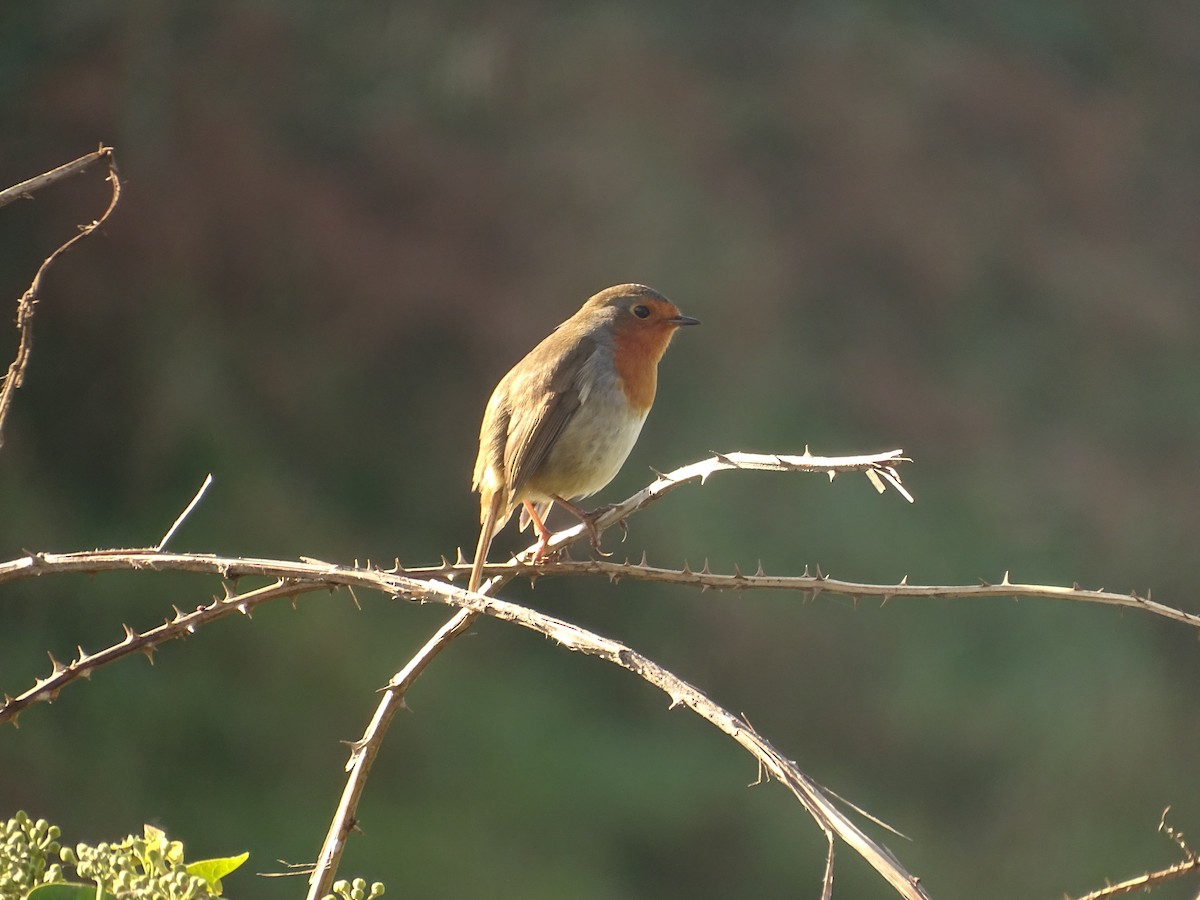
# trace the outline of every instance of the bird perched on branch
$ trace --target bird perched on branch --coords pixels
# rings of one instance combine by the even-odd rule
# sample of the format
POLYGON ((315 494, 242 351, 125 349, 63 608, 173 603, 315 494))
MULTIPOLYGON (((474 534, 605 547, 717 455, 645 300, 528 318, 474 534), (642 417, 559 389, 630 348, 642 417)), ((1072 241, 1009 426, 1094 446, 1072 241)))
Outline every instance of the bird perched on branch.
POLYGON ((491 541, 520 505, 522 529, 531 521, 540 537, 534 560, 543 558, 550 536, 543 519, 555 501, 579 517, 595 535, 590 519, 569 501, 599 492, 617 473, 635 443, 655 398, 658 364, 678 327, 698 324, 698 320, 684 315, 664 296, 640 283, 612 286, 592 297, 509 371, 494 389, 484 414, 472 487, 481 494, 481 529, 468 589, 477 590, 491 541))

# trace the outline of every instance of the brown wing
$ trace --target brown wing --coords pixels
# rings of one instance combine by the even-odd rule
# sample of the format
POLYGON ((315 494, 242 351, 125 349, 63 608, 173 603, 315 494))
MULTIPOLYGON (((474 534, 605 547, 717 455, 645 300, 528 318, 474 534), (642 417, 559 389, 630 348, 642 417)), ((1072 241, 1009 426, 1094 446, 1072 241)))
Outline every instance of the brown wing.
POLYGON ((529 480, 545 461, 557 439, 580 406, 579 376, 583 366, 596 349, 596 341, 584 337, 565 353, 556 333, 539 345, 513 373, 516 377, 509 387, 511 410, 504 456, 506 479, 512 499, 518 497, 529 480))

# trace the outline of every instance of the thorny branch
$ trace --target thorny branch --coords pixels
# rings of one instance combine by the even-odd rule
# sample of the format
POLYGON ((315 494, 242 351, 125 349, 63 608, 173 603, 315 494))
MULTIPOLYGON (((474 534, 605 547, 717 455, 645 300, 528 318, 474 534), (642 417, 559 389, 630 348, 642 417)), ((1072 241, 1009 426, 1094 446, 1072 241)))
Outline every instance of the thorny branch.
POLYGON ((1183 839, 1183 835, 1166 823, 1166 817, 1170 807, 1163 810, 1158 829, 1160 833, 1164 833, 1183 851, 1184 857, 1181 861, 1158 871, 1146 873, 1116 884, 1111 884, 1081 896, 1076 900, 1102 900, 1135 892, 1144 893, 1161 884, 1174 880, 1190 873, 1200 872, 1200 858, 1183 839))
MULTIPOLYGON (((141 633, 126 627, 123 640, 93 655, 82 650, 68 665, 52 659, 52 672, 18 697, 4 696, 0 709, 0 722, 15 721, 21 711, 36 703, 52 700, 64 686, 119 658, 141 651, 151 658, 155 647, 232 613, 250 614, 260 603, 319 590, 372 588, 394 596, 459 606, 458 612, 384 689, 385 697, 361 741, 356 744, 347 767, 358 772, 348 783, 330 832, 332 838, 312 878, 315 887, 320 873, 335 871, 369 769, 392 714, 403 704, 404 693, 436 653, 479 614, 487 614, 542 632, 573 650, 597 655, 632 671, 669 694, 673 705, 687 705, 747 748, 763 768, 790 787, 831 841, 822 894, 827 897, 832 883, 833 838, 838 835, 866 857, 904 897, 925 897, 924 889, 886 851, 866 838, 831 804, 823 790, 781 756, 744 721, 713 704, 697 690, 626 646, 528 609, 483 595, 458 591, 440 579, 452 579, 469 568, 462 559, 435 567, 382 570, 371 565, 344 567, 314 560, 290 561, 165 553, 153 548, 60 554, 34 553, 0 564, 0 583, 48 574, 147 569, 219 574, 227 585, 243 577, 269 577, 273 582, 243 593, 227 593, 187 613, 178 610, 160 626, 141 633)), ((562 559, 532 567, 514 560, 487 569, 494 576, 485 589, 494 589, 514 577, 593 574, 695 584, 704 589, 791 589, 814 595, 822 591, 855 596, 955 596, 1036 596, 1080 600, 1140 608, 1196 627, 1200 618, 1135 595, 1011 583, 1007 576, 998 584, 960 587, 922 587, 903 580, 897 585, 869 585, 838 581, 825 575, 767 576, 760 568, 752 574, 717 575, 704 566, 700 571, 650 568, 644 560, 641 565, 562 559)), ((736 468, 825 471, 848 459, 861 470, 877 472, 900 460, 899 453, 829 460, 806 454, 799 457, 756 457, 746 454, 719 455, 658 478, 652 485, 598 517, 598 527, 610 527, 681 483, 703 480, 715 471, 736 468)), ((1196 868, 1193 856, 1175 867, 1125 883, 1136 889, 1196 868)), ((555 536, 551 545, 563 546, 583 536, 584 529, 577 527, 555 536)), ((1110 896, 1119 885, 1089 896, 1089 900, 1110 896)), ((894 468, 884 480, 900 487, 894 468)))
MULTIPOLYGON (((65 665, 53 660, 53 673, 24 695, 5 699, 0 721, 11 719, 31 702, 50 700, 65 683, 88 675, 100 665, 132 652, 152 653, 154 647, 168 639, 192 633, 202 625, 236 612, 250 615, 255 607, 266 601, 304 591, 345 586, 372 588, 392 596, 456 606, 473 613, 489 615, 543 633, 568 649, 593 655, 625 668, 669 694, 673 706, 684 705, 719 728, 752 753, 769 773, 788 787, 827 834, 836 834, 857 850, 906 898, 927 898, 927 894, 886 849, 872 841, 827 798, 822 788, 783 756, 742 719, 715 704, 694 687, 618 641, 602 637, 573 624, 512 603, 464 591, 440 581, 420 580, 377 569, 347 569, 314 563, 288 563, 275 568, 279 581, 245 593, 222 596, 188 614, 177 610, 175 616, 154 629, 140 634, 127 627, 123 641, 92 656, 80 651, 80 657, 65 665), (298 578, 312 579, 302 585, 298 578)), ((133 552, 109 555, 110 561, 123 560, 123 567, 215 572, 226 577, 265 573, 265 561, 245 561, 195 555, 133 552)), ((46 557, 38 557, 52 568, 56 564, 46 557)))
POLYGON ((33 192, 84 170, 101 159, 107 160, 111 197, 107 207, 99 218, 79 228, 79 233, 63 243, 42 262, 28 288, 18 301, 16 318, 19 340, 16 356, 9 366, 0 389, 0 447, 3 447, 3 426, 15 392, 21 385, 32 348, 32 324, 36 305, 40 298, 43 277, 55 260, 79 241, 94 233, 107 220, 119 201, 121 189, 113 148, 101 144, 97 151, 0 192, 0 207, 17 199, 31 196, 33 192))
MULTIPOLYGON (((710 476, 718 472, 732 470, 756 470, 782 472, 825 473, 831 480, 841 472, 863 472, 881 494, 889 484, 911 503, 914 499, 901 482, 897 468, 900 463, 909 461, 900 449, 873 454, 844 457, 814 457, 807 447, 802 455, 756 454, 742 452, 716 453, 711 457, 664 474, 656 472, 657 480, 624 501, 608 508, 593 521, 597 534, 620 523, 677 488, 690 483, 705 483, 710 476)), ((579 524, 555 534, 548 543, 551 550, 574 543, 587 533, 586 526, 579 524)))
MULTIPOLYGON (((1145 595, 1086 589, 1076 584, 1068 587, 1012 581, 1008 571, 996 583, 982 580, 977 585, 928 585, 911 583, 906 576, 895 584, 875 584, 841 580, 825 574, 818 567, 813 575, 806 566, 803 575, 767 575, 759 562, 755 571, 748 574, 735 564, 732 575, 712 572, 706 559, 700 569, 694 570, 686 564, 679 569, 650 566, 644 553, 640 562, 560 558, 535 565, 521 561, 487 564, 485 574, 535 578, 565 576, 602 575, 615 582, 625 579, 697 586, 703 590, 778 590, 801 592, 812 600, 824 592, 854 598, 876 597, 884 604, 895 598, 964 599, 995 597, 1051 599, 1091 603, 1140 610, 1200 629, 1200 616, 1154 601, 1149 590, 1145 595)), ((417 578, 437 577, 451 580, 469 575, 471 563, 462 559, 436 566, 403 568, 399 571, 417 578)))
MULTIPOLYGON (((362 740, 356 744, 350 762, 351 775, 310 884, 315 896, 322 896, 336 869, 371 763, 393 714, 403 703, 404 692, 434 656, 479 613, 517 621, 563 641, 563 634, 572 633, 568 647, 600 655, 632 670, 668 692, 676 703, 684 703, 722 728, 758 756, 762 767, 787 784, 815 817, 831 843, 823 892, 827 897, 832 885, 832 839, 838 835, 868 858, 905 897, 922 898, 925 892, 884 849, 874 844, 837 810, 814 783, 781 757, 747 725, 710 702, 698 691, 628 648, 554 619, 528 625, 521 616, 539 618, 537 613, 477 595, 461 594, 484 602, 482 609, 438 594, 454 590, 445 583, 413 580, 395 571, 388 574, 377 569, 347 569, 315 561, 295 563, 166 553, 150 550, 64 555, 36 554, 0 566, 0 582, 50 571, 101 571, 116 568, 145 568, 217 572, 228 580, 250 575, 271 576, 276 582, 245 594, 229 594, 186 614, 176 608, 175 617, 142 634, 127 628, 124 640, 92 656, 79 649, 78 657, 65 665, 52 658, 52 673, 18 697, 6 697, 0 709, 0 722, 14 718, 32 703, 53 699, 66 683, 88 676, 97 667, 137 651, 151 657, 156 646, 237 611, 249 615, 258 604, 277 597, 339 586, 373 587, 391 594, 460 605, 460 610, 392 680, 362 740)), ((803 457, 757 457, 743 453, 717 457, 664 476, 625 503, 606 512, 601 527, 618 522, 676 486, 705 478, 713 472, 736 468, 764 468, 780 471, 811 470, 834 472, 844 465, 845 470, 887 470, 886 482, 900 486, 892 464, 900 460, 899 451, 874 457, 829 458, 803 457)), ((582 532, 557 536, 555 544, 562 547, 579 537, 582 532)), ((501 579, 494 579, 487 587, 494 589, 501 579)))
POLYGON ((309 878, 309 891, 307 897, 316 900, 327 895, 333 882, 347 841, 356 823, 357 808, 374 762, 395 713, 404 708, 407 689, 440 652, 469 627, 479 614, 463 606, 459 609, 389 681, 362 737, 351 745, 352 749, 345 768, 349 774, 336 810, 309 878))
MULTIPOLYGON (((460 608, 390 680, 361 739, 353 744, 347 766, 348 778, 310 880, 309 900, 317 900, 328 892, 355 819, 355 811, 369 772, 395 711, 403 707, 407 690, 436 656, 468 629, 478 613, 460 608)), ((733 469, 759 469, 775 471, 825 471, 831 479, 839 471, 864 471, 880 493, 889 483, 912 503, 912 497, 902 485, 895 466, 905 459, 900 450, 869 456, 826 458, 812 456, 807 447, 801 457, 740 453, 720 454, 665 475, 659 473, 656 481, 624 502, 605 510, 594 522, 595 534, 615 525, 677 487, 697 480, 702 484, 712 473, 733 469)), ((560 550, 579 540, 587 531, 582 524, 554 535, 549 547, 560 550)), ((482 595, 497 590, 511 575, 502 573, 479 588, 482 595)), ((827 877, 823 893, 829 892, 832 881, 832 842, 827 877)))

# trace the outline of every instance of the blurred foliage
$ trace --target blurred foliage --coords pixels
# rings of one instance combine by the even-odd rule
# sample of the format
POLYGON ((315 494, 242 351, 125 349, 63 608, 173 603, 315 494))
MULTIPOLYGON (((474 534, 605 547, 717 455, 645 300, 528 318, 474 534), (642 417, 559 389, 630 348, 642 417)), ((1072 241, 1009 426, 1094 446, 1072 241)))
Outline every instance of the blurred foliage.
MULTIPOLYGON (((474 543, 477 507, 468 487, 481 407, 499 375, 595 289, 633 279, 658 287, 705 324, 681 336, 662 364, 659 401, 627 466, 598 501, 622 497, 660 470, 721 450, 848 452, 904 447, 916 506, 876 495, 865 481, 730 475, 672 497, 634 520, 622 554, 797 572, 810 563, 843 578, 941 583, 1013 578, 1144 592, 1195 612, 1200 424, 1200 7, 1179 2, 815 3, 365 2, 16 0, 0 7, 0 182, 11 185, 109 141, 116 147, 127 191, 110 225, 53 269, 37 315, 33 358, 0 450, 1 552, 155 544, 208 471, 217 481, 172 546, 235 554, 425 562, 474 543)), ((1178 829, 1200 831, 1196 638, 1176 625, 1099 608, 1031 602, 855 604, 847 598, 700 594, 662 586, 545 581, 510 594, 629 642, 748 718, 801 767, 913 838, 888 841, 937 898, 1061 897, 1174 859, 1155 826, 1166 804, 1178 829)), ((493 622, 481 622, 419 681, 376 766, 345 864, 419 897, 791 897, 819 881, 824 840, 777 786, 757 787, 749 759, 624 675, 493 622)), ((85 837, 155 821, 206 854, 244 845, 261 859, 313 860, 342 783, 343 740, 359 736, 381 685, 444 618, 446 611, 335 596, 215 625, 183 644, 105 670, 0 735, 0 811, 33 807, 85 837)), ((94 650, 221 589, 195 578, 146 573, 11 584, 0 607, 0 690, 19 691, 80 643, 94 650)), ((88 175, 0 211, 0 300, 19 297, 43 256, 104 207, 106 185, 88 175)), ((838 855, 838 896, 890 897, 888 888, 845 851, 838 855)), ((256 882, 255 897, 294 896, 296 883, 256 882)))

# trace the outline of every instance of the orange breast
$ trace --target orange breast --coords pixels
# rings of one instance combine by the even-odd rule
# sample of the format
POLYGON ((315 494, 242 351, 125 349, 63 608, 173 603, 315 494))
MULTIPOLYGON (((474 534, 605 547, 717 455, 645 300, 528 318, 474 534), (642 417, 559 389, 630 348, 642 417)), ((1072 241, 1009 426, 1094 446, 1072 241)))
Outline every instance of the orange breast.
POLYGON ((657 378, 657 366, 669 344, 675 330, 673 325, 662 323, 661 325, 643 328, 620 329, 613 335, 614 363, 624 393, 631 406, 643 413, 649 410, 655 398, 657 378))

